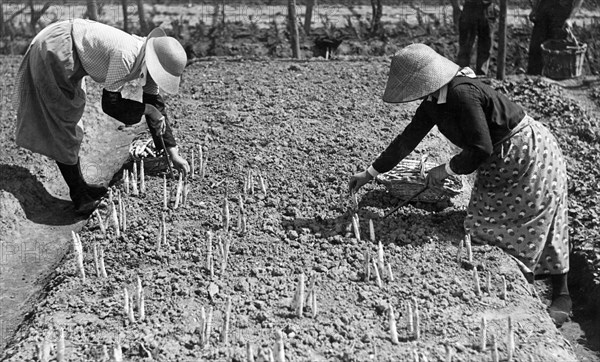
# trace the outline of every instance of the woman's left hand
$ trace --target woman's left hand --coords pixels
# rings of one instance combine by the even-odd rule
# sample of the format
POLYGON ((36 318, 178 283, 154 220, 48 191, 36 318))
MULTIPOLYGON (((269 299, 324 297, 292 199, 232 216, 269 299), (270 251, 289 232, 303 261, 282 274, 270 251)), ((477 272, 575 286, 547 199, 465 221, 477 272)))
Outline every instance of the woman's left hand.
POLYGON ((183 177, 185 178, 189 172, 190 171, 190 167, 188 163, 184 158, 179 155, 177 147, 172 147, 167 149, 171 157, 171 160, 173 164, 173 166, 181 172, 183 172, 183 177))
POLYGON ((441 187, 444 179, 446 179, 449 175, 445 169, 445 164, 442 164, 435 167, 428 172, 426 179, 426 185, 429 187, 441 187))

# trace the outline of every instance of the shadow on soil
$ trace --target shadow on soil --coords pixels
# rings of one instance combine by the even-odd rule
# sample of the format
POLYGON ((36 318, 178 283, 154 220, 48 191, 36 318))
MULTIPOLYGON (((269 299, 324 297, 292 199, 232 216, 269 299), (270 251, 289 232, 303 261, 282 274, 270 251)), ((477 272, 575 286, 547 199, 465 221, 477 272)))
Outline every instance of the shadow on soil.
POLYGON ((78 220, 70 201, 60 199, 53 196, 47 191, 42 183, 27 169, 19 166, 0 164, 0 191, 4 191, 9 193, 18 201, 27 219, 37 224, 54 225, 68 225, 72 224, 78 220))

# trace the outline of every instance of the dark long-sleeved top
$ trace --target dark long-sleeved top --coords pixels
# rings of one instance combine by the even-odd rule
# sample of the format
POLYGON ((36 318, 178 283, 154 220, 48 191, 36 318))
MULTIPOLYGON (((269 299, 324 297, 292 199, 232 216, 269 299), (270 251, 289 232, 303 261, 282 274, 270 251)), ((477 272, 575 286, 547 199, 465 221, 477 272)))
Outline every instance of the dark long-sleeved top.
POLYGON ((372 165, 375 170, 381 173, 389 171, 394 167, 404 158, 411 153, 432 128, 437 125, 440 132, 454 144, 463 150, 450 160, 450 169, 457 174, 468 174, 473 172, 492 154, 494 144, 500 141, 522 120, 525 115, 523 108, 492 88, 476 79, 461 76, 453 79, 448 85, 446 103, 438 104, 437 101, 425 100, 419 106, 412 120, 402 133, 398 135, 372 165))
MULTIPOLYGON (((149 104, 157 108, 160 113, 168 120, 165 108, 165 104, 163 99, 160 94, 143 93, 143 103, 128 99, 123 98, 120 92, 112 92, 104 89, 102 97, 102 108, 105 113, 123 123, 127 125, 131 125, 139 122, 144 113, 145 108, 145 104, 149 104)), ((166 147, 168 148, 177 146, 170 125, 166 121, 166 127, 163 139, 166 147)), ((146 121, 155 145, 156 149, 162 149, 162 144, 160 138, 151 124, 149 116, 146 116, 146 121)))

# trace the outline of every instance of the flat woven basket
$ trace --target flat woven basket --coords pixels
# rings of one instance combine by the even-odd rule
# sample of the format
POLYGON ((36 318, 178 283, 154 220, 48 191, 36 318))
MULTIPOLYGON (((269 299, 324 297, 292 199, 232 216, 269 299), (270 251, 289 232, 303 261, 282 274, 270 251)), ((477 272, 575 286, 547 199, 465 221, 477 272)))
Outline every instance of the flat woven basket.
MULTIPOLYGON (((401 199, 407 199, 412 196, 424 187, 427 172, 438 165, 431 162, 426 162, 426 156, 420 160, 412 159, 405 159, 390 171, 377 176, 377 181, 385 186, 391 194, 401 199)), ((454 176, 450 176, 444 180, 443 186, 439 188, 430 188, 426 190, 414 200, 426 203, 436 203, 448 200, 461 193, 464 187, 462 178, 454 176)))
POLYGON ((133 140, 130 146, 128 159, 124 166, 127 169, 132 169, 133 165, 133 162, 139 163, 143 157, 144 162, 144 169, 146 174, 158 174, 168 169, 167 163, 164 157, 164 151, 156 149, 151 138, 148 138, 141 136, 133 140))

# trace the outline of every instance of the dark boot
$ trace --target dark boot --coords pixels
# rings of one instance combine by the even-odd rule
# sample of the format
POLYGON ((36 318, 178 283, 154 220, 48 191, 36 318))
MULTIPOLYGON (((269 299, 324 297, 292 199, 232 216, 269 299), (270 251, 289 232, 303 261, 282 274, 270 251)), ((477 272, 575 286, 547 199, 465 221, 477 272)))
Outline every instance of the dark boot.
POLYGON ((567 273, 563 273, 565 274, 551 275, 551 281, 553 290, 552 293, 552 302, 549 308, 549 313, 553 321, 557 327, 562 326, 569 318, 572 307, 572 301, 568 290, 567 281, 567 273))
POLYGON ((81 176, 79 165, 79 161, 76 165, 68 165, 57 161, 57 164, 70 190, 70 196, 75 208, 76 213, 80 215, 88 215, 95 210, 99 203, 99 202, 90 196, 87 190, 87 186, 84 180, 81 176))
POLYGON ((77 164, 76 164, 79 176, 80 179, 84 180, 85 186, 88 194, 91 198, 95 199, 99 199, 103 197, 108 191, 108 188, 105 187, 101 185, 93 184, 87 184, 83 175, 81 171, 80 161, 78 160, 77 164))

